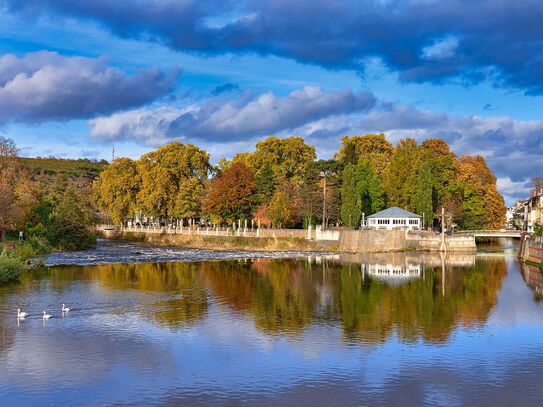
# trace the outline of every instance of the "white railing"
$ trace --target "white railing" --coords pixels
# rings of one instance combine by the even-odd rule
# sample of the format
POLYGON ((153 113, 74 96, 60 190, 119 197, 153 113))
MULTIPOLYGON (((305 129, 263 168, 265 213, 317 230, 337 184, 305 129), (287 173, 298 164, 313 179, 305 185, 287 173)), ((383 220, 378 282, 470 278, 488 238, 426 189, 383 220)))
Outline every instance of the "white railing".
POLYGON ((312 240, 339 240, 340 230, 322 230, 319 226, 306 229, 288 229, 237 227, 239 228, 227 227, 199 226, 193 227, 186 226, 182 227, 171 226, 158 226, 154 225, 125 227, 121 226, 102 225, 97 227, 99 230, 112 232, 116 231, 123 232, 141 233, 150 234, 194 235, 201 236, 245 237, 254 238, 292 238, 312 240))

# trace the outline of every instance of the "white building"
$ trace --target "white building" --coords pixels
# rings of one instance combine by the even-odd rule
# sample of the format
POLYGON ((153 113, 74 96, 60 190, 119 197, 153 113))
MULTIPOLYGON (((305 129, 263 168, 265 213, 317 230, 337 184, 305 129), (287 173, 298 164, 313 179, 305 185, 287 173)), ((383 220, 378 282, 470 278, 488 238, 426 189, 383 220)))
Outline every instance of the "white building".
POLYGON ((367 217, 367 227, 374 229, 384 229, 388 230, 397 229, 421 229, 422 224, 420 216, 416 214, 397 207, 392 207, 367 217))

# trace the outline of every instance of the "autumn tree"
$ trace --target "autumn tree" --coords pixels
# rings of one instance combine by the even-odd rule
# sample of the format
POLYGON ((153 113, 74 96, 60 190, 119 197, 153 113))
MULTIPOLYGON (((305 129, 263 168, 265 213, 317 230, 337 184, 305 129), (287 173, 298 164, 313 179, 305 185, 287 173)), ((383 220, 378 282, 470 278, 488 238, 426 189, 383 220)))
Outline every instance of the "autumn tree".
POLYGON ((335 158, 346 164, 355 164, 362 160, 367 160, 371 165, 375 174, 382 183, 385 178, 385 174, 393 152, 393 147, 391 143, 387 141, 384 134, 369 134, 362 136, 346 136, 342 137, 342 145, 335 158))
POLYGON ((138 171, 141 177, 141 188, 137 197, 139 207, 146 215, 167 218, 186 218, 198 216, 200 212, 200 202, 210 167, 208 153, 191 144, 186 145, 179 142, 173 142, 143 156, 137 162, 138 171))
POLYGON ((281 190, 277 190, 272 198, 268 207, 268 215, 274 227, 282 228, 289 225, 292 219, 292 208, 287 194, 281 190))
POLYGON ((17 222, 18 212, 18 208, 16 203, 15 186, 15 182, 17 178, 17 169, 13 160, 18 155, 18 150, 13 140, 6 138, 0 136, 0 242, 5 239, 6 230, 14 228, 17 222))
POLYGON ((276 177, 279 181, 284 180, 300 184, 307 166, 316 159, 316 155, 315 148, 305 143, 303 137, 292 137, 283 138, 271 137, 257 143, 255 152, 251 153, 243 153, 235 155, 234 160, 243 160, 257 175, 261 168, 267 165, 271 167, 276 177))
POLYGON ((463 189, 463 213, 464 211, 462 226, 467 229, 499 229, 504 225, 506 208, 503 198, 497 191, 496 178, 486 163, 482 156, 462 156, 459 161, 459 175, 458 180, 463 189))
POLYGON ((255 195, 256 187, 254 177, 252 171, 247 166, 240 162, 235 162, 223 172, 210 181, 206 196, 204 200, 204 209, 205 213, 211 215, 213 219, 217 219, 230 223, 239 219, 249 219, 255 203, 255 195))
POLYGON ((118 158, 111 163, 100 175, 99 180, 94 184, 94 188, 97 199, 98 206, 111 217, 114 224, 120 224, 124 222, 129 218, 133 217, 136 211, 136 199, 141 187, 141 178, 135 161, 128 158, 118 158))
POLYGON ((431 175, 432 199, 434 212, 443 205, 444 200, 447 196, 449 187, 457 179, 457 159, 455 154, 451 152, 447 143, 441 139, 428 139, 423 142, 421 146, 421 164, 426 163, 430 167, 431 175))

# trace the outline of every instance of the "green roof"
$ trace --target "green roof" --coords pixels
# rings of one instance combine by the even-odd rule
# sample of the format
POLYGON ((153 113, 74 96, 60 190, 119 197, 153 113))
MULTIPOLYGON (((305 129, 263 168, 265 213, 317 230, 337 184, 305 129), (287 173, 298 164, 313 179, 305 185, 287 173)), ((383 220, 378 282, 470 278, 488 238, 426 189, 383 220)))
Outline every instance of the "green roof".
POLYGON ((398 207, 392 207, 369 216, 366 218, 421 218, 421 216, 398 207))

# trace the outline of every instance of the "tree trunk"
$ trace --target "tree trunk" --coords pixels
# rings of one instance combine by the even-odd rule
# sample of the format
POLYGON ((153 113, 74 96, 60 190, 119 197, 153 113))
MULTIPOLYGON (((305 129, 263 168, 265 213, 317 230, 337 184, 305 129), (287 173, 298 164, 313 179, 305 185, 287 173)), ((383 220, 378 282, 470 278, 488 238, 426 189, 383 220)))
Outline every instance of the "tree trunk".
POLYGON ((5 239, 5 235, 6 233, 4 229, 0 230, 0 242, 3 242, 5 239))

